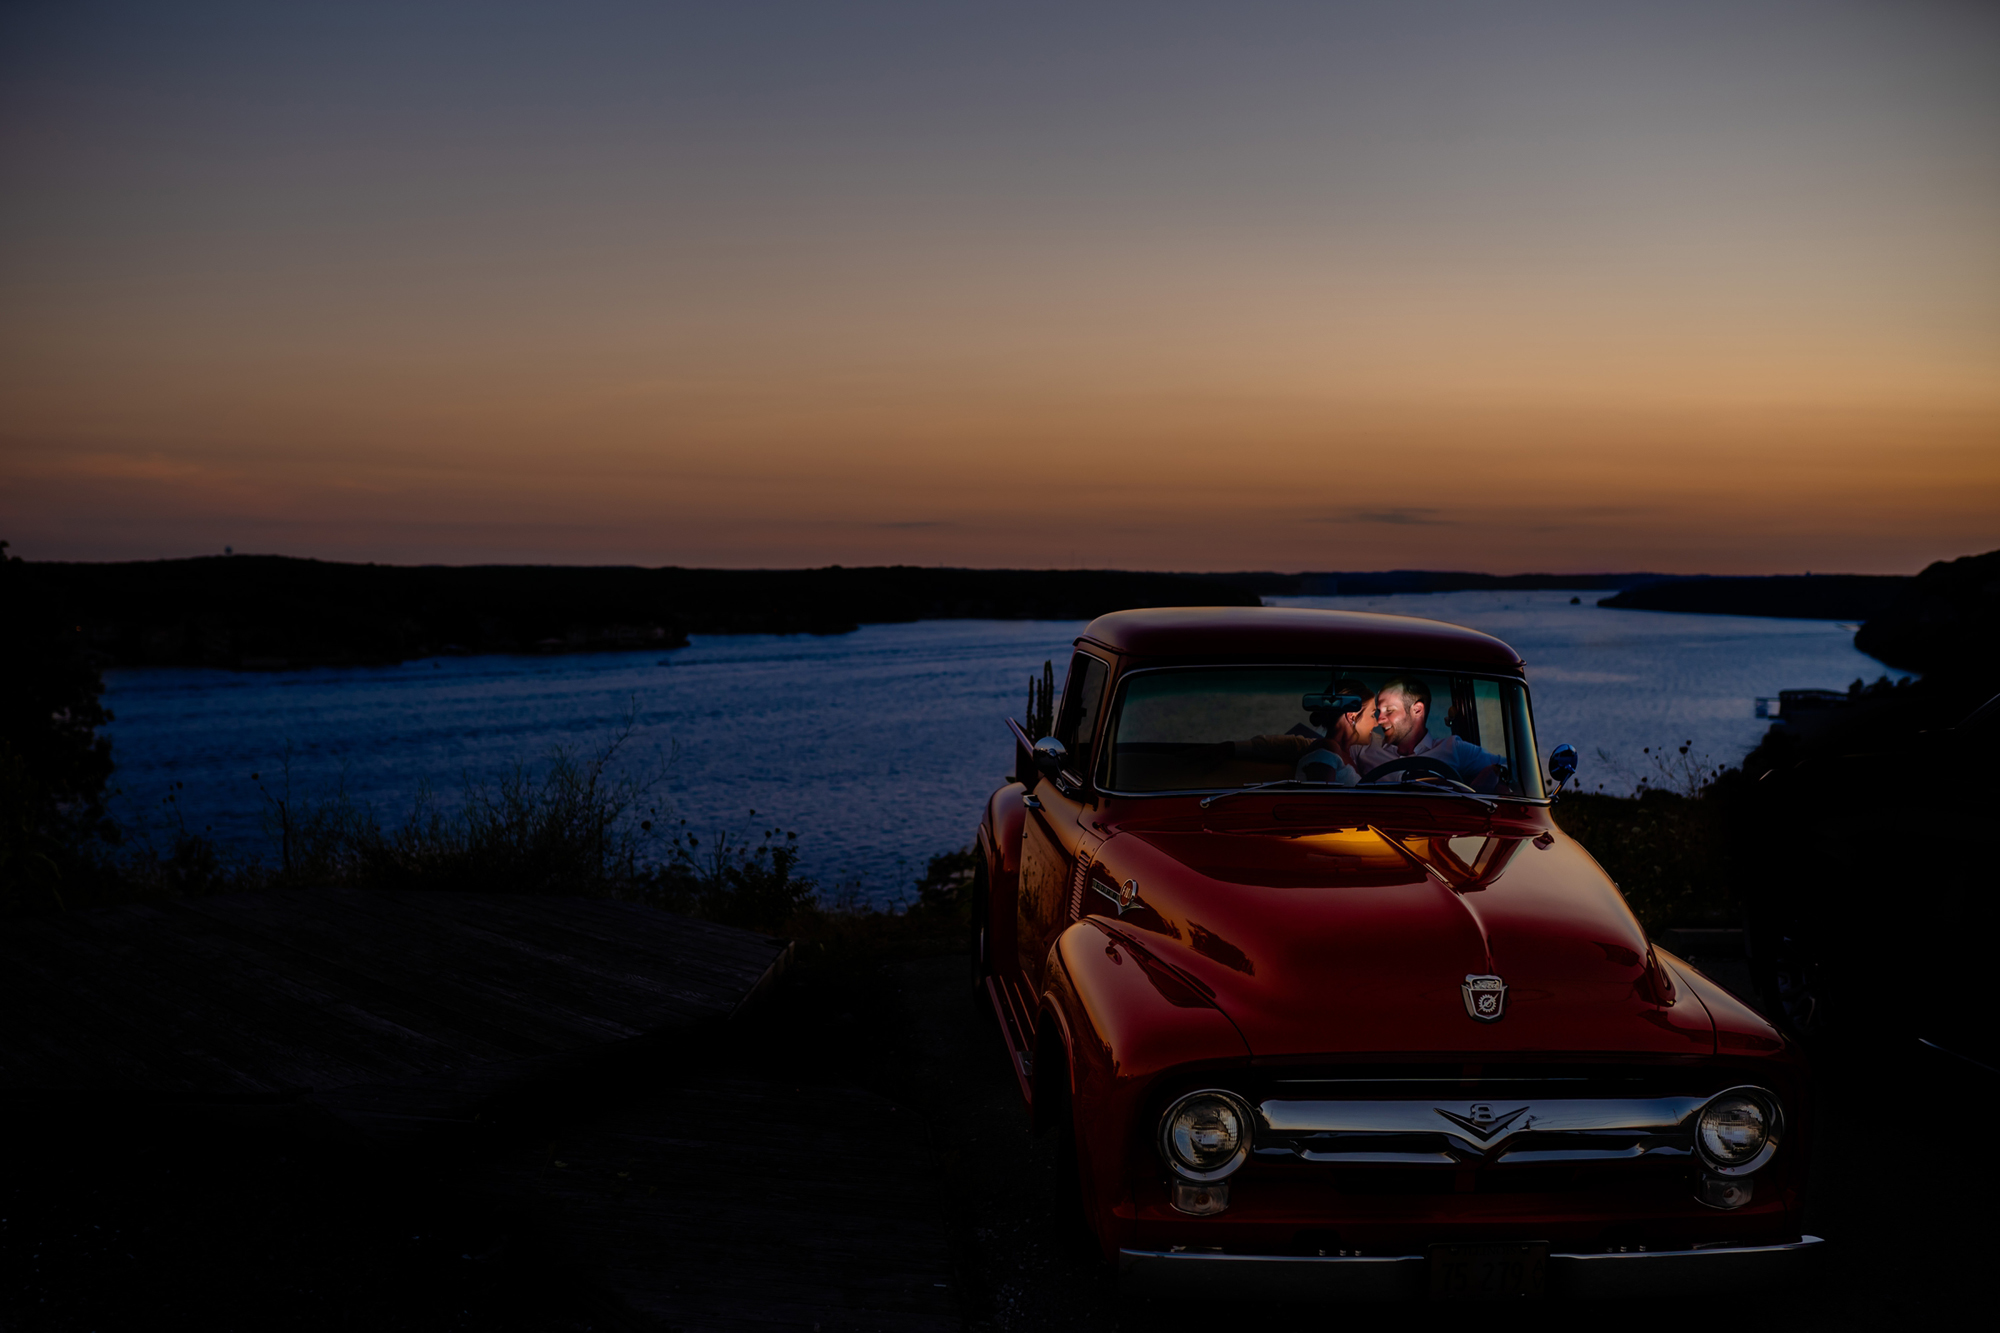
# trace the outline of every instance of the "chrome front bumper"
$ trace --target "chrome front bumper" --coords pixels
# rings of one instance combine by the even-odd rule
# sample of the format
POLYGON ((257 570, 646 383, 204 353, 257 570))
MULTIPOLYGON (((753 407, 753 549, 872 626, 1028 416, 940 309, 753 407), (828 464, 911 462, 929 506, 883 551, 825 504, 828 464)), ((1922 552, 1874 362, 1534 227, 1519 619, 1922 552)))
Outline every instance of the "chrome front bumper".
MULTIPOLYGON (((1132 1295, 1198 1298, 1231 1298, 1285 1301, 1390 1301, 1419 1298, 1427 1291, 1427 1259, 1424 1255, 1343 1257, 1254 1256, 1213 1253, 1120 1250, 1120 1284, 1132 1295)), ((1547 1294, 1557 1298, 1586 1299, 1648 1295, 1694 1296, 1754 1289, 1789 1281, 1803 1272, 1823 1243, 1819 1237, 1805 1236, 1794 1244, 1599 1254, 1551 1253, 1547 1265, 1547 1294)))

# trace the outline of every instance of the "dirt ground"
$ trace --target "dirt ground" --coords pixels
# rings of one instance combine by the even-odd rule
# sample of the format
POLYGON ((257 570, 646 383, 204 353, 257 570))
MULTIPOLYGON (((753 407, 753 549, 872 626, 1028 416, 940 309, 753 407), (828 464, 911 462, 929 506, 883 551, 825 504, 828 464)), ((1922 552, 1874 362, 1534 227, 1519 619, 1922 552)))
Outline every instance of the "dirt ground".
MULTIPOLYGON (((389 1156, 302 1137, 289 1130, 199 1123, 137 1107, 5 1119, 5 1176, 0 1178, 0 1329, 364 1329, 629 1330, 677 1326, 634 1313, 557 1212, 494 1185, 528 1157, 598 1123, 690 1114, 674 1070, 656 1070, 587 1110, 525 1115, 451 1155, 389 1156)), ((856 1145, 856 1151, 919 1155, 929 1162, 954 1299, 925 1321, 875 1323, 853 1310, 769 1327, 927 1327, 1017 1330, 1211 1329, 1244 1321, 1244 1309, 1129 1301, 1054 1214, 1052 1141, 1030 1136, 992 1021, 971 999, 962 956, 940 954, 815 975, 810 969, 697 1057, 710 1076, 796 1085, 800 1123, 812 1122, 811 1088, 839 1085, 898 1109, 896 1141, 856 1145)), ((2000 1229, 1991 1211, 2000 1169, 1975 1132, 2000 1081, 1947 1065, 1913 1045, 1907 1051, 1825 1064, 1818 1074, 1822 1120, 1808 1228, 1830 1242, 1820 1275, 1795 1290, 1701 1305, 1481 1307, 1257 1309, 1259 1328, 1510 1326, 1530 1317, 1537 1328, 1601 1327, 1607 1315, 1639 1323, 1759 1319, 1803 1328, 1926 1324, 1984 1304, 2000 1229)))

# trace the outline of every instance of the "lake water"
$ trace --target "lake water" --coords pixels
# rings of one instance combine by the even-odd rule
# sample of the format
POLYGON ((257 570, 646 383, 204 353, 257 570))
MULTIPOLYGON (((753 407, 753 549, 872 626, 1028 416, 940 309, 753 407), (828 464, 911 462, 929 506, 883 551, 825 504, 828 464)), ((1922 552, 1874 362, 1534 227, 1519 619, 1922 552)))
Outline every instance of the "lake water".
MULTIPOLYGON (((870 627, 842 636, 701 636, 674 652, 426 659, 396 666, 250 674, 198 669, 123 669, 106 672, 121 822, 164 835, 163 797, 175 790, 186 822, 240 855, 270 854, 254 772, 269 784, 289 747, 293 791, 324 794, 338 785, 389 821, 401 816, 424 783, 445 798, 565 747, 584 755, 601 749, 631 713, 637 722, 617 761, 631 774, 659 776, 658 793, 703 837, 777 827, 798 832, 805 872, 880 904, 906 897, 930 856, 970 841, 984 799, 1012 762, 1003 716, 1022 714, 1028 677, 1053 658, 1059 678, 1081 622, 936 621, 870 627)), ((1464 592, 1380 597, 1272 599, 1286 604, 1414 614, 1471 626, 1504 638, 1527 660, 1541 751, 1569 741, 1584 755, 1580 787, 1627 793, 1652 767, 1642 748, 1688 744, 1717 763, 1737 762, 1763 734, 1753 700, 1789 687, 1843 688, 1884 668, 1852 647, 1852 631, 1828 622, 1607 610, 1563 592, 1464 592)))

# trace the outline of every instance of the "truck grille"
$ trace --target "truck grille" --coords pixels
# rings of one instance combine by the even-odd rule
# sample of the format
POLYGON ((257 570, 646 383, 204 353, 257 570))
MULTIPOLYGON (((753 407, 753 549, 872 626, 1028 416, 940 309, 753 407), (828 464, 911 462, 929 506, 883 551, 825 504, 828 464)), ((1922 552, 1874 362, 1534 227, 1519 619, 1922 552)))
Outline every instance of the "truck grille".
POLYGON ((1663 1165, 1694 1160, 1694 1118, 1710 1096, 1735 1081, 1728 1070, 1682 1064, 1639 1065, 1579 1062, 1566 1064, 1399 1064, 1339 1066, 1267 1072, 1249 1098, 1256 1111, 1254 1154, 1261 1162, 1310 1164, 1365 1173, 1386 1168, 1479 1168, 1480 1189, 1511 1189, 1507 1179, 1555 1179, 1594 1174, 1606 1164, 1646 1162, 1663 1165))

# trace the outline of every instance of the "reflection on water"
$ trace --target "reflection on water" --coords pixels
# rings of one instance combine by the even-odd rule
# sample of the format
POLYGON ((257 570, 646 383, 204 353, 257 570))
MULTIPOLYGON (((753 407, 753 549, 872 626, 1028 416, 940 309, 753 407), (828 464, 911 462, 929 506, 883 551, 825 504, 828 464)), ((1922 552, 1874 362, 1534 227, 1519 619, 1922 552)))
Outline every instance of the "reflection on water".
MULTIPOLYGON (((697 832, 783 827, 800 833, 805 871, 829 882, 858 881, 867 900, 888 903, 905 894, 931 854, 969 841, 985 796, 1012 761, 1002 717, 1023 710, 1028 676, 1052 657, 1060 670, 1079 622, 941 621, 866 627, 849 635, 701 637, 678 651, 540 658, 490 657, 425 660, 392 667, 247 674, 191 669, 126 669, 106 673, 122 819, 144 823, 174 781, 189 822, 240 852, 265 851, 252 770, 270 775, 289 743, 294 789, 325 791, 337 784, 390 819, 404 811, 422 783, 452 797, 466 777, 489 780, 560 745, 592 751, 636 708, 637 726, 623 758, 631 772, 665 771, 660 790, 697 832)), ((1605 610, 1568 604, 1569 593, 1473 593, 1283 600, 1289 605, 1347 607, 1457 621, 1505 638, 1528 660, 1541 752, 1568 740, 1585 756, 1579 787, 1626 791, 1646 769, 1641 746, 1694 742, 1695 751, 1732 763, 1762 734, 1752 701, 1786 687, 1838 687, 1882 672, 1832 623, 1605 610), (1606 772, 1596 748, 1608 749, 1625 773, 1606 772)))

